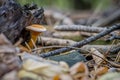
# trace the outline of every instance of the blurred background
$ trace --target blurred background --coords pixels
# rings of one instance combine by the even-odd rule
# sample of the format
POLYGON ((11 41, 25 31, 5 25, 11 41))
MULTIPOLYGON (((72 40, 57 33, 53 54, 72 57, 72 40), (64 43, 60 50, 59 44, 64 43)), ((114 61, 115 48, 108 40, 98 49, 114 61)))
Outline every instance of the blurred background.
POLYGON ((101 6, 101 9, 103 9, 107 8, 110 4, 111 6, 112 0, 18 0, 22 5, 28 3, 35 3, 40 6, 47 7, 51 8, 49 7, 63 10, 74 10, 72 9, 76 10, 85 9, 83 10, 90 9, 94 9, 98 6, 101 6))
POLYGON ((109 24, 110 22, 110 25, 117 22, 115 22, 116 19, 118 23, 119 22, 118 19, 119 21, 120 8, 119 10, 120 4, 120 0, 16 0, 22 5, 26 4, 30 3, 29 4, 33 3, 38 5, 39 7, 43 7, 45 10, 45 15, 48 16, 52 15, 53 18, 55 18, 55 20, 49 17, 51 20, 48 19, 46 20, 50 20, 46 22, 50 25, 53 25, 59 22, 60 22, 60 20, 56 20, 56 18, 58 18, 65 17, 63 18, 62 19, 63 23, 65 22, 66 25, 66 21, 68 25, 70 22, 71 24, 70 19, 68 24, 68 17, 72 20, 73 24, 81 24, 86 25, 101 26, 105 26, 109 24))

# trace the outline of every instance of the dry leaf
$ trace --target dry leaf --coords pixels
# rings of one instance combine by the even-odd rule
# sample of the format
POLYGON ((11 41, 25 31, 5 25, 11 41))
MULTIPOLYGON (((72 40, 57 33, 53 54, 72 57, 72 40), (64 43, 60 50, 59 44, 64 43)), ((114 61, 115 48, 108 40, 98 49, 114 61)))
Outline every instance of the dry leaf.
POLYGON ((91 49, 91 53, 94 55, 92 55, 94 60, 97 65, 99 65, 103 62, 105 61, 102 59, 106 59, 104 58, 106 57, 97 50, 98 49, 92 48, 91 49))
POLYGON ((101 67, 96 70, 96 75, 99 76, 100 76, 108 72, 108 67, 101 67))
POLYGON ((68 74, 69 69, 65 67, 58 64, 54 63, 51 61, 46 60, 42 59, 37 59, 40 57, 36 57, 34 56, 33 58, 29 58, 23 59, 23 70, 34 73, 41 76, 45 78, 49 78, 47 77, 52 78, 55 76, 59 74, 62 74, 67 73, 68 74))
POLYGON ((31 71, 39 69, 40 70, 44 68, 49 67, 49 64, 41 63, 36 61, 32 59, 27 59, 29 60, 24 61, 23 66, 24 69, 30 71, 31 71))
POLYGON ((40 76, 31 72, 30 72, 24 70, 20 70, 18 74, 18 76, 20 79, 27 78, 35 80, 43 80, 40 76))
POLYGON ((69 65, 65 62, 63 61, 61 61, 59 62, 60 66, 61 66, 67 69, 69 69, 69 65))
POLYGON ((53 78, 53 80, 60 80, 60 75, 55 75, 53 78))
POLYGON ((88 71, 87 67, 86 66, 83 62, 79 62, 77 63, 70 68, 70 73, 73 75, 77 73, 86 73, 86 71, 88 71))

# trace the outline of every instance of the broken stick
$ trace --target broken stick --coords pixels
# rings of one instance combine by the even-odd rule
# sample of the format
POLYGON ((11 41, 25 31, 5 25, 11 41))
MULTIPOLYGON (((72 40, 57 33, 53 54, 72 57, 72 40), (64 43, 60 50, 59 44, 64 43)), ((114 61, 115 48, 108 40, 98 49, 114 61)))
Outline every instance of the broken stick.
POLYGON ((92 32, 100 32, 106 29, 107 28, 95 27, 91 26, 77 25, 57 25, 59 26, 55 26, 54 29, 60 31, 79 31, 92 32))
MULTIPOLYGON (((77 44, 75 44, 70 47, 82 47, 82 46, 94 41, 112 32, 113 31, 120 29, 120 24, 116 24, 118 25, 115 25, 111 27, 108 29, 106 29, 101 32, 95 36, 92 36, 86 39, 76 43, 77 44)), ((61 48, 47 53, 40 54, 41 57, 47 57, 60 54, 61 53, 72 50, 71 48, 63 47, 65 48, 61 48)))

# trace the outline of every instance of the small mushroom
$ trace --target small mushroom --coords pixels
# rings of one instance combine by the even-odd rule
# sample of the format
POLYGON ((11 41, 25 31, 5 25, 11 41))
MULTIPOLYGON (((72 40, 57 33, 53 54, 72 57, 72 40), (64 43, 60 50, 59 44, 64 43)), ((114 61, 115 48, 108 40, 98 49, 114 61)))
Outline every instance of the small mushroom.
POLYGON ((32 24, 34 25, 27 26, 26 29, 30 31, 31 37, 30 43, 29 41, 28 44, 30 47, 31 48, 35 47, 34 46, 33 41, 32 43, 32 39, 35 43, 37 39, 37 38, 42 32, 46 31, 46 28, 44 26, 36 24, 32 24))

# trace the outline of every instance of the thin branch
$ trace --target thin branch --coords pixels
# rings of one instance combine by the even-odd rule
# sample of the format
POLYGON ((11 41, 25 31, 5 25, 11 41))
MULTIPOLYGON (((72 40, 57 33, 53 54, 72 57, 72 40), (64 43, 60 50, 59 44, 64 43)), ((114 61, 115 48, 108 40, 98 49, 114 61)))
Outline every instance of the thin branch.
MULTIPOLYGON (((49 45, 47 46, 54 45, 59 45, 66 46, 70 46, 76 43, 75 41, 67 39, 61 39, 48 37, 41 37, 42 41, 42 42, 39 40, 38 39, 38 43, 41 43, 41 45, 43 41, 44 46, 45 45, 49 45)), ((39 36, 38 38, 40 38, 39 36)))
POLYGON ((120 46, 111 50, 110 49, 110 53, 116 53, 120 51, 120 46))
POLYGON ((55 30, 64 31, 80 31, 93 32, 100 32, 106 29, 107 28, 94 27, 90 26, 78 25, 59 25, 54 27, 55 30))
MULTIPOLYGON (((112 32, 112 31, 120 29, 120 24, 116 25, 115 25, 111 27, 108 29, 106 29, 101 32, 95 36, 92 36, 86 39, 76 43, 77 44, 75 44, 70 47, 81 47, 85 45, 98 39, 112 32)), ((61 53, 72 50, 71 48, 61 48, 47 53, 40 54, 41 57, 47 57, 60 54, 61 53)))
POLYGON ((67 46, 46 46, 44 47, 36 48, 31 51, 33 51, 45 49, 54 48, 64 48, 62 47, 72 48, 78 50, 80 50, 80 48, 67 46))

